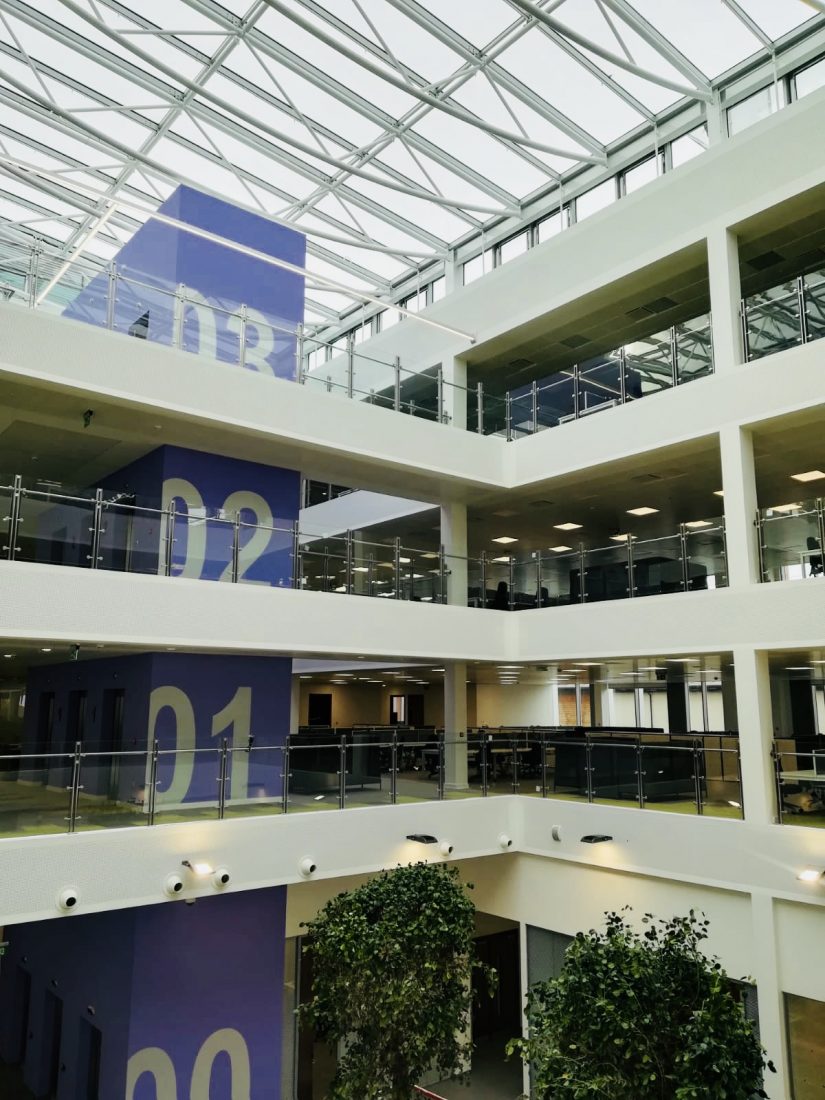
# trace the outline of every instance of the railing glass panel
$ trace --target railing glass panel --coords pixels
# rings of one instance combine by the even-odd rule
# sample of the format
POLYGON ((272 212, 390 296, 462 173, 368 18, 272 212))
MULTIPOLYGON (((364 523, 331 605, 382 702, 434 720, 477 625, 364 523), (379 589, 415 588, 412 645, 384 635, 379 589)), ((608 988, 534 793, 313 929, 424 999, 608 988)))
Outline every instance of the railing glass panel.
POLYGON ((583 802, 592 801, 590 747, 584 738, 550 738, 545 743, 545 748, 547 783, 547 797, 583 802))
POLYGON ((577 393, 576 412, 580 418, 603 409, 613 407, 622 403, 622 349, 585 361, 578 366, 577 375, 577 393))
POLYGON ((168 823, 192 820, 217 818, 219 814, 221 767, 221 752, 217 749, 186 749, 177 748, 158 750, 154 810, 154 815, 156 823, 168 823))
POLYGON ((655 539, 635 540, 632 545, 633 561, 633 594, 638 597, 685 591, 682 538, 679 534, 655 539))
POLYGON ((62 833, 70 831, 73 755, 69 753, 46 754, 0 755, 0 836, 5 837, 31 834, 62 833))
POLYGON ((443 740, 436 737, 432 731, 401 729, 398 733, 398 758, 397 801, 402 804, 423 800, 431 801, 439 798, 444 767, 446 747, 443 740))
POLYGON ((67 565, 86 568, 90 567, 94 521, 94 501, 25 489, 20 497, 19 525, 17 533, 15 558, 19 561, 38 562, 46 564, 67 565))
POLYGON ((674 361, 673 330, 668 328, 628 344, 625 348, 625 368, 624 391, 626 401, 635 400, 671 388, 674 384, 675 365, 674 361))
POLYGON ((773 753, 775 766, 778 812, 780 823, 825 828, 825 745, 822 737, 814 737, 804 747, 798 738, 784 738, 775 740, 773 753))
MULTIPOLYGON (((623 542, 615 546, 586 551, 584 584, 585 602, 589 603, 628 598, 630 592, 627 544, 623 542)), ((578 596, 578 592, 570 594, 578 596)), ((571 581, 578 579, 571 577, 571 581)))
POLYGON ((762 512, 760 524, 763 579, 769 581, 792 580, 823 575, 823 555, 821 543, 822 519, 819 502, 793 506, 784 506, 780 509, 767 509, 762 512))
POLYGON ((157 510, 122 504, 118 502, 104 502, 101 511, 101 531, 97 567, 108 570, 156 575, 165 573, 165 553, 167 534, 170 526, 168 513, 157 510))
POLYGON ((302 536, 299 558, 299 570, 297 587, 310 591, 337 592, 344 593, 348 592, 347 567, 348 543, 346 537, 335 536, 320 538, 302 536))
POLYGON ((708 313, 698 318, 675 326, 677 383, 681 384, 713 374, 713 352, 711 318, 708 313))
POLYGON ((80 784, 76 828, 82 830, 136 826, 149 824, 148 786, 150 770, 150 755, 146 751, 82 752, 79 761, 80 784))
POLYGON ((728 584, 725 535, 724 525, 711 523, 711 521, 702 521, 707 525, 696 528, 685 527, 685 536, 687 584, 689 590, 695 590, 724 587, 728 584))
POLYGON ((576 414, 576 380, 574 368, 558 372, 548 380, 539 385, 537 394, 538 422, 540 430, 556 426, 574 419, 576 414))
POLYGON ((745 329, 747 358, 753 360, 799 345, 802 341, 802 332, 800 312, 800 301, 797 279, 780 284, 744 300, 745 329))
POLYGON ((542 589, 546 591, 546 604, 544 592, 542 594, 542 606, 556 606, 582 602, 581 574, 583 561, 581 551, 571 550, 556 553, 552 552, 542 558, 542 589))
POLYGON ((803 276, 803 295, 805 310, 805 326, 807 339, 813 340, 825 337, 825 269, 803 276))

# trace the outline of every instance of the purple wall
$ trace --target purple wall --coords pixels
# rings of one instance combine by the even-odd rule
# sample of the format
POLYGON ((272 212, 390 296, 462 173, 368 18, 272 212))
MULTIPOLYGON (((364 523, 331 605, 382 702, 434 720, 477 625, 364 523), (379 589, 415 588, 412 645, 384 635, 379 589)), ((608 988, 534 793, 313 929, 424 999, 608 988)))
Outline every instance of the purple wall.
MULTIPOLYGON (((26 1083, 39 1096, 48 1089, 52 1046, 48 1007, 50 995, 62 1001, 62 1032, 59 1055, 58 1100, 74 1100, 87 1094, 84 1031, 91 1023, 102 1032, 100 1100, 124 1100, 129 1059, 147 1048, 160 1048, 174 1067, 175 1100, 189 1100, 192 1075, 199 1053, 215 1033, 229 1028, 242 1038, 233 1040, 248 1057, 251 1079, 250 1100, 277 1100, 280 1093, 281 1027, 286 889, 274 888, 200 899, 193 906, 181 902, 7 927, 8 950, 0 969, 0 1058, 16 1061, 24 1023, 16 994, 21 969, 31 974, 31 998, 26 1030, 30 1033, 24 1069, 26 1083)), ((218 1053, 212 1065, 211 1086, 203 1095, 228 1099, 232 1094, 228 1054, 218 1053)), ((167 1100, 168 1093, 156 1090, 153 1075, 147 1072, 138 1077, 133 1100, 167 1100)))
MULTIPOLYGON (((174 300, 170 293, 181 283, 197 301, 185 309, 181 329, 184 348, 232 363, 238 362, 240 345, 238 317, 228 316, 244 304, 249 310, 246 343, 246 368, 293 380, 296 372, 294 326, 303 320, 305 278, 150 218, 114 258, 119 277, 112 323, 117 330, 165 344, 172 343, 174 324, 174 300)), ((300 267, 305 263, 306 247, 304 235, 183 185, 159 209, 166 215, 300 267)), ((98 325, 107 325, 108 276, 94 279, 65 310, 64 315, 98 325)))

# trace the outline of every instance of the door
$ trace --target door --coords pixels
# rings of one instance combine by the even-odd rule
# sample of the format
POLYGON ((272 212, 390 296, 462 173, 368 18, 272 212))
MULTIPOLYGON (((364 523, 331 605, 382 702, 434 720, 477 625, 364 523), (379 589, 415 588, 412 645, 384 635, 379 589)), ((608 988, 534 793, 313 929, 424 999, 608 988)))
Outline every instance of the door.
POLYGON ((407 717, 409 726, 413 728, 421 728, 425 725, 424 718, 424 695, 407 695, 407 717))
POLYGON ((87 695, 86 691, 73 691, 69 693, 66 733, 66 751, 72 751, 77 741, 83 742, 86 723, 87 695))
POLYGON ((521 1033, 521 989, 518 928, 477 938, 475 942, 477 958, 492 968, 498 973, 498 981, 494 996, 489 997, 484 976, 475 970, 473 978, 473 991, 472 1030, 474 1043, 496 1036, 508 1039, 521 1033))
POLYGON ((81 1022, 78 1050, 77 1080, 77 1100, 99 1100, 100 1094, 100 1080, 102 1045, 102 1032, 88 1020, 84 1018, 81 1022))
POLYGON ((310 693, 308 697, 308 725, 315 726, 331 727, 332 723, 332 694, 310 693))
POLYGON ((63 1006, 62 1000, 53 993, 47 991, 44 1018, 44 1039, 42 1048, 47 1070, 46 1082, 47 1088, 45 1095, 49 1100, 57 1100, 61 1061, 62 1024, 63 1006))
POLYGON ((406 696, 402 695, 390 695, 390 725, 407 725, 407 717, 406 696))

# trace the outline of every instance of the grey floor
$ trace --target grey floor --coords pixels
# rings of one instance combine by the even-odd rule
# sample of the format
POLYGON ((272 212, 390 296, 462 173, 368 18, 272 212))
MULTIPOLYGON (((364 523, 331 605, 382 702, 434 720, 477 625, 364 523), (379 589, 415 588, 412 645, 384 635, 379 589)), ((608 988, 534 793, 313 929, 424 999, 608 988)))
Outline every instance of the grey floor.
POLYGON ((522 1062, 516 1057, 507 1060, 504 1050, 509 1035, 500 1034, 479 1044, 474 1051, 472 1069, 468 1086, 456 1081, 443 1082, 427 1088, 446 1100, 516 1100, 523 1096, 522 1077, 522 1062))

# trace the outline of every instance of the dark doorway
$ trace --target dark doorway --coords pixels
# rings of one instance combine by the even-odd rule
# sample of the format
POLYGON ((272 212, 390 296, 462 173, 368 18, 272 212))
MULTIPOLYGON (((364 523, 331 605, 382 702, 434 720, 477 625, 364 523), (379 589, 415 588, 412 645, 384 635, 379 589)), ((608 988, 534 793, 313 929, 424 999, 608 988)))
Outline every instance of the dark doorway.
POLYGON ((75 742, 83 742, 86 726, 87 702, 87 693, 83 691, 73 691, 69 693, 66 732, 66 750, 70 751, 74 748, 75 742))
POLYGON ((814 706, 813 688, 810 680, 790 679, 789 684, 792 729, 794 737, 814 736, 816 732, 816 724, 814 706))
POLYGON ((101 1031, 84 1018, 81 1022, 78 1051, 77 1096, 78 1100, 99 1100, 100 1092, 100 1080, 102 1045, 102 1035, 101 1031))
POLYGON ((56 1100, 58 1092, 62 1035, 62 1026, 63 1004, 61 998, 48 991, 45 996, 43 1053, 47 1063, 46 1094, 47 1100, 56 1100))
POLYGON ((332 694, 310 693, 308 697, 308 725, 330 727, 332 724, 332 694))
POLYGON ((53 747, 52 742, 53 733, 55 700, 54 693, 50 692, 41 694, 38 705, 35 753, 39 754, 48 752, 53 747))
POLYGON ((124 694, 124 689, 111 689, 103 691, 101 734, 101 748, 117 750, 123 748, 124 694))
POLYGON ((407 695, 407 720, 409 725, 413 728, 420 728, 424 726, 424 695, 407 695))
MULTIPOLYGON (((298 1045, 295 1100, 322 1100, 326 1097, 336 1069, 336 1057, 327 1044, 318 1041, 314 1029, 304 1024, 298 1029, 298 1045)), ((299 957, 299 1003, 304 1004, 312 999, 312 959, 301 950, 299 957)))
POLYGON ((512 1037, 521 1033, 521 990, 518 929, 513 929, 477 938, 475 942, 478 959, 495 970, 499 976, 494 996, 490 997, 487 991, 485 981, 478 971, 474 972, 474 997, 472 1017, 473 1043, 501 1034, 512 1037))

